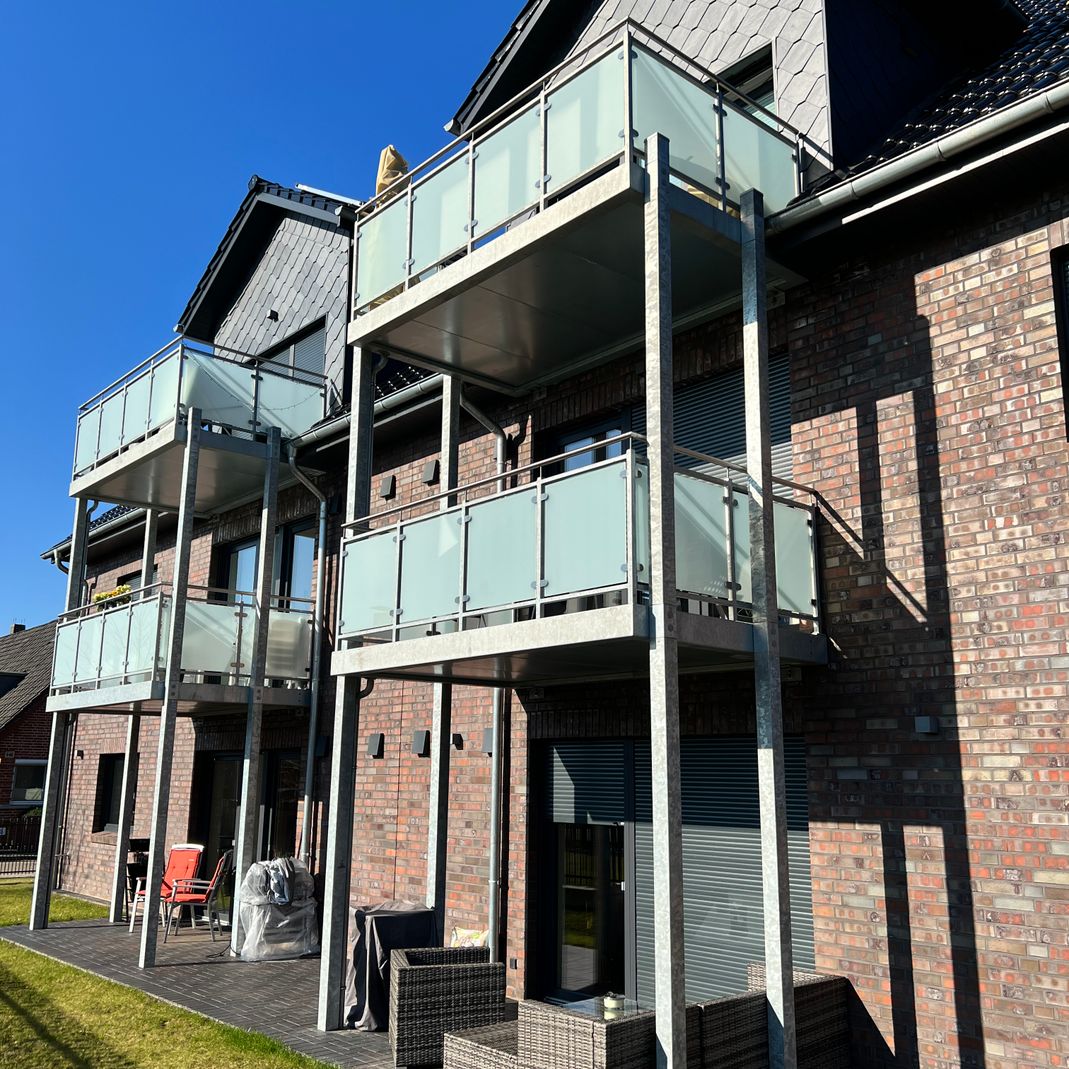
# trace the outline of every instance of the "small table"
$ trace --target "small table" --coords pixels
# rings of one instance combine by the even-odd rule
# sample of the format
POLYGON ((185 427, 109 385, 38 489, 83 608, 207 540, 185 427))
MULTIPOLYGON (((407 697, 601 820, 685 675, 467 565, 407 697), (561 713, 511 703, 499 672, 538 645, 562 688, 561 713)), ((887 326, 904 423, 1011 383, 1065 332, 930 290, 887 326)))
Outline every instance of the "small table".
POLYGON ((391 950, 433 947, 440 944, 435 911, 418 903, 393 900, 374 905, 352 908, 349 927, 349 950, 346 972, 346 1027, 369 1031, 386 1030, 389 1025, 390 956, 391 950))

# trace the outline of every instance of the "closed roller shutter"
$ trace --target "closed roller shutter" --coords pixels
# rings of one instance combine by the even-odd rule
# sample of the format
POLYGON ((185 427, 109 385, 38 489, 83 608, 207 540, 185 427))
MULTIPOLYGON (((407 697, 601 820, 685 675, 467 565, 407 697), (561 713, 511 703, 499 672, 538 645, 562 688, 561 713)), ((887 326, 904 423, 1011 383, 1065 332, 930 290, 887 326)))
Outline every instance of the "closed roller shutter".
POLYGON ((626 769, 630 747, 626 742, 559 742, 547 750, 547 817, 554 823, 578 824, 619 822, 629 818, 629 811, 626 769))
MULTIPOLYGON (((682 741, 681 770, 685 912, 686 995, 689 1002, 746 991, 748 964, 764 961, 760 830, 755 740, 749 739, 689 739, 682 741)), ((814 967, 813 932, 804 741, 790 738, 785 743, 789 861, 791 882, 792 937, 795 968, 814 967)), ((654 998, 653 870, 649 744, 638 744, 635 756, 636 949, 639 1002, 652 1006, 654 998)))
MULTIPOLYGON (((744 466, 746 458, 744 384, 742 368, 738 368, 705 380, 676 388, 674 395, 674 434, 676 444, 744 466)), ((773 474, 782 479, 792 479, 790 368, 787 354, 779 354, 769 359, 770 418, 773 474)), ((637 404, 632 411, 632 430, 644 434, 646 430, 646 410, 644 404, 637 404)), ((679 466, 698 466, 697 462, 678 457, 679 466)), ((709 474, 724 474, 711 469, 709 474)))
POLYGON ((294 344, 293 349, 293 364, 296 369, 314 372, 320 374, 324 373, 325 355, 325 327, 319 330, 294 344))

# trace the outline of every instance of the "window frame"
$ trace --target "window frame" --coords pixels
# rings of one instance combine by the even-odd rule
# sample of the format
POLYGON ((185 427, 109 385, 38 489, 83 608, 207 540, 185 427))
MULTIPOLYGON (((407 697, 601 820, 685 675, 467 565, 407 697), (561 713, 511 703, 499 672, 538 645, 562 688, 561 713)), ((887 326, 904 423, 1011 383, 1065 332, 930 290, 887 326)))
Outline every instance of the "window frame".
POLYGON ((38 808, 44 805, 44 793, 47 781, 47 759, 31 758, 16 758, 14 762, 9 797, 9 806, 23 808, 38 808), (40 784, 41 798, 36 800, 32 799, 16 799, 15 794, 19 768, 41 768, 44 773, 40 784))
POLYGON ((92 828, 92 834, 117 833, 119 829, 119 820, 121 816, 122 784, 125 765, 125 753, 100 753, 98 757, 92 828), (115 822, 108 819, 115 809, 115 822))
POLYGON ((1055 319, 1066 439, 1069 439, 1069 245, 1065 245, 1053 250, 1051 254, 1051 274, 1054 292, 1055 319))

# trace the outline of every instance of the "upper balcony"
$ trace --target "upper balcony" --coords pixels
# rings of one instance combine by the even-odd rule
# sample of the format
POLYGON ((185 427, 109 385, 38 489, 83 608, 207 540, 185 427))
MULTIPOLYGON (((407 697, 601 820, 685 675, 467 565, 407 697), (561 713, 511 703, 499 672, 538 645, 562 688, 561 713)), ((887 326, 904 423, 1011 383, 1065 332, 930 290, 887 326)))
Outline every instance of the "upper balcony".
MULTIPOLYGON (((647 462, 628 443, 644 443, 638 435, 625 435, 598 445, 606 459, 581 467, 590 450, 576 450, 509 474, 507 482, 489 478, 454 491, 457 503, 439 511, 426 511, 453 495, 446 494, 358 521, 342 544, 339 647, 333 658, 333 673, 407 677, 460 682, 526 684, 646 675, 649 655, 649 503, 647 462)), ((747 487, 734 465, 681 448, 675 475, 676 557, 681 671, 720 670, 752 664, 753 640, 747 487)), ((821 630, 812 491, 778 480, 774 521, 782 657, 788 663, 823 663, 828 655, 821 630)))
MULTIPOLYGON (((762 191, 767 215, 782 209, 803 189, 802 140, 797 132, 639 27, 627 22, 568 61, 364 206, 357 221, 351 341, 497 389, 519 392, 576 372, 637 344, 643 333, 645 252, 643 240, 644 150, 646 136, 659 131, 670 141, 673 284, 673 306, 677 327, 698 321, 738 302, 741 292, 739 198, 749 187, 762 191)), ((768 284, 783 287, 799 279, 770 260, 768 284)))
MULTIPOLYGON (((308 705, 312 636, 312 603, 306 599, 274 597, 270 611, 265 678, 253 681, 251 674, 257 615, 252 593, 190 586, 186 603, 178 692, 180 713, 190 715, 246 709, 250 686, 263 687, 264 702, 267 707, 291 707, 308 705)), ((148 714, 160 711, 164 692, 174 595, 166 585, 157 584, 96 605, 84 606, 60 616, 55 639, 52 682, 46 707, 51 711, 135 709, 148 714)))
POLYGON ((329 385, 321 374, 262 361, 230 350, 222 351, 179 337, 82 405, 78 413, 71 495, 137 506, 176 510, 180 502, 186 415, 191 408, 199 409, 204 430, 198 476, 197 512, 212 512, 262 491, 265 459, 264 434, 269 427, 279 427, 284 439, 296 436, 318 422, 327 412, 329 385))

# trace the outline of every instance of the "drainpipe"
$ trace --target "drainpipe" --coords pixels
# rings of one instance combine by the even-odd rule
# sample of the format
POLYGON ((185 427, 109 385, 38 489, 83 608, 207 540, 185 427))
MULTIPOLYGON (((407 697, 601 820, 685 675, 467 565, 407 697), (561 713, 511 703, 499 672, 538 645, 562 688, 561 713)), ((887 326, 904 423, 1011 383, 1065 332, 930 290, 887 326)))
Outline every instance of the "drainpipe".
MULTIPOLYGON (((491 791, 488 869, 488 938, 490 962, 497 962, 499 957, 501 837, 502 805, 503 800, 501 739, 504 718, 505 688, 494 688, 493 695, 491 745, 491 791)), ((496 437, 495 452, 499 492, 505 490, 508 436, 498 424, 467 399, 461 391, 460 406, 496 437)))
POLYGON ((290 470, 300 483, 308 489, 318 501, 317 580, 313 611, 313 634, 309 715, 301 840, 301 856, 311 872, 311 852, 310 848, 313 804, 315 751, 318 732, 319 693, 323 634, 323 615, 325 580, 327 505, 326 496, 296 464, 296 451, 291 445, 288 456, 290 470))

